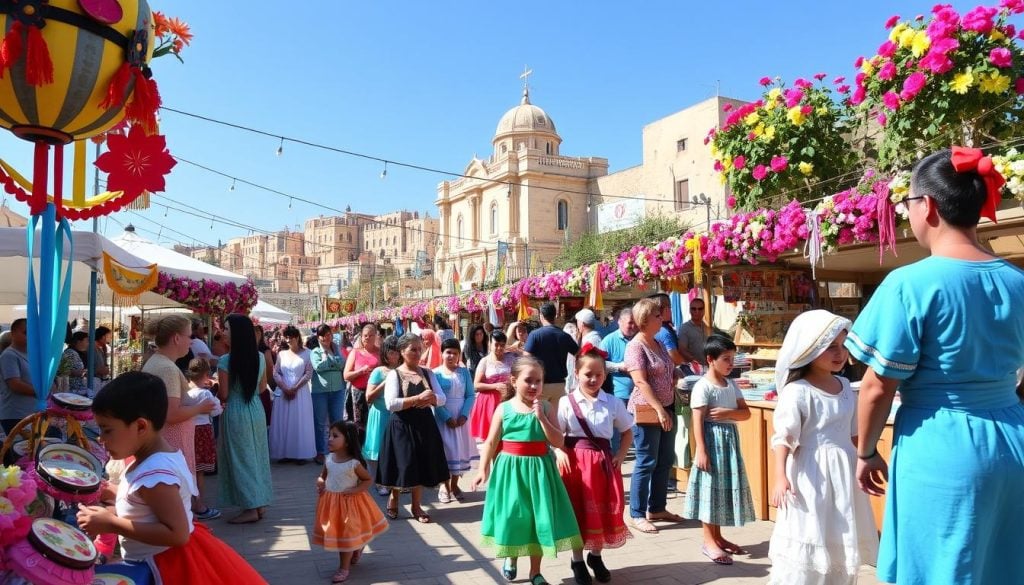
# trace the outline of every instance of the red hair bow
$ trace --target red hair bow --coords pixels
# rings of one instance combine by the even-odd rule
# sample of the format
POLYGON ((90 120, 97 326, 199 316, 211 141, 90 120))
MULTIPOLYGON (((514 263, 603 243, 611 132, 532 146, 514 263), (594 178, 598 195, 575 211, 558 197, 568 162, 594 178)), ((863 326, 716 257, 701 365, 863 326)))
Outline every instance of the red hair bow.
POLYGON ((609 353, 588 342, 583 345, 579 351, 579 355, 581 356, 589 354, 593 354, 600 355, 603 359, 607 360, 609 353))
POLYGON ((955 170, 959 173, 972 171, 976 172, 986 184, 987 196, 981 211, 981 216, 987 218, 996 223, 996 211, 1002 199, 1001 188, 1006 182, 1004 177, 996 170, 990 157, 984 155, 981 149, 953 146, 951 160, 955 170))

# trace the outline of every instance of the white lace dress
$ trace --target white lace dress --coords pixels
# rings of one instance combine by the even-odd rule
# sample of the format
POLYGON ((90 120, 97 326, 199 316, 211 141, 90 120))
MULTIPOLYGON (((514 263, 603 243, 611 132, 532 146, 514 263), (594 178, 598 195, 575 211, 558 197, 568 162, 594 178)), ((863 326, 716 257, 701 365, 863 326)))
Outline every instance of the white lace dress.
POLYGON ((835 395, 828 394, 802 380, 787 384, 780 394, 774 415, 774 432, 771 445, 788 445, 792 452, 787 464, 787 476, 795 494, 786 507, 779 510, 769 548, 772 567, 769 583, 779 585, 843 585, 856 583, 860 564, 875 564, 878 547, 878 537, 868 497, 858 489, 855 479, 856 451, 851 439, 856 433, 856 398, 847 380, 841 378, 843 391, 835 395))

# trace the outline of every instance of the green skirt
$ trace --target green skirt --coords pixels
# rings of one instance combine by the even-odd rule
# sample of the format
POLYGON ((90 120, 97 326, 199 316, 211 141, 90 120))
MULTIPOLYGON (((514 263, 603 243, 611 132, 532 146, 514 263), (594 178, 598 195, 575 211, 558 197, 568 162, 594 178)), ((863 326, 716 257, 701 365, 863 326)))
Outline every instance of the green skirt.
POLYGON ((523 456, 500 453, 497 457, 489 480, 481 528, 483 544, 495 548, 495 557, 556 556, 556 552, 582 548, 583 544, 571 502, 551 456, 523 456))

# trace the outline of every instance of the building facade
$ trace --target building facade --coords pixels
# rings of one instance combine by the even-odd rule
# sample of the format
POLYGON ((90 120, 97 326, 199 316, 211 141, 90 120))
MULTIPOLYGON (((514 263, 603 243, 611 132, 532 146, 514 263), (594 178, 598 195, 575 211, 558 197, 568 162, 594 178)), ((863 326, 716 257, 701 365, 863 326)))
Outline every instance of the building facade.
POLYGON ((735 99, 716 96, 646 125, 642 132, 643 156, 641 164, 597 178, 589 185, 597 205, 592 206, 593 216, 590 221, 600 231, 608 231, 601 224, 613 221, 624 213, 634 213, 642 216, 658 214, 676 216, 688 225, 705 230, 709 214, 712 221, 729 215, 725 203, 729 193, 713 169, 714 159, 704 140, 709 130, 723 125, 726 115, 721 109, 726 103, 735 107, 746 103, 735 99), (693 203, 702 193, 707 198, 708 204, 693 203))
POLYGON ((475 283, 489 282, 497 278, 499 241, 507 251, 505 276, 510 280, 527 273, 531 265, 542 266, 558 255, 562 248, 590 228, 588 186, 595 179, 607 174, 608 162, 604 158, 563 156, 560 151, 562 142, 554 123, 544 110, 531 103, 527 87, 520 104, 502 115, 492 140, 493 152, 486 161, 473 157, 463 172, 468 178, 442 182, 436 191, 440 231, 436 271, 445 292, 454 291, 457 273, 460 291, 467 289, 475 283))

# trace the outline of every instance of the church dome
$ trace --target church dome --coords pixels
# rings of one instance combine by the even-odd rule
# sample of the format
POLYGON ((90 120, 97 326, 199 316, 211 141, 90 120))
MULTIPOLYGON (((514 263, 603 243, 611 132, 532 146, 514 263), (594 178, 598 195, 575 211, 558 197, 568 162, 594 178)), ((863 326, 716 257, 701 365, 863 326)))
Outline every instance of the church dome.
POLYGON ((554 123, 544 110, 530 103, 528 90, 524 89, 523 96, 520 104, 506 112, 499 121, 495 135, 495 139, 511 134, 529 133, 534 134, 546 134, 559 138, 554 123))

